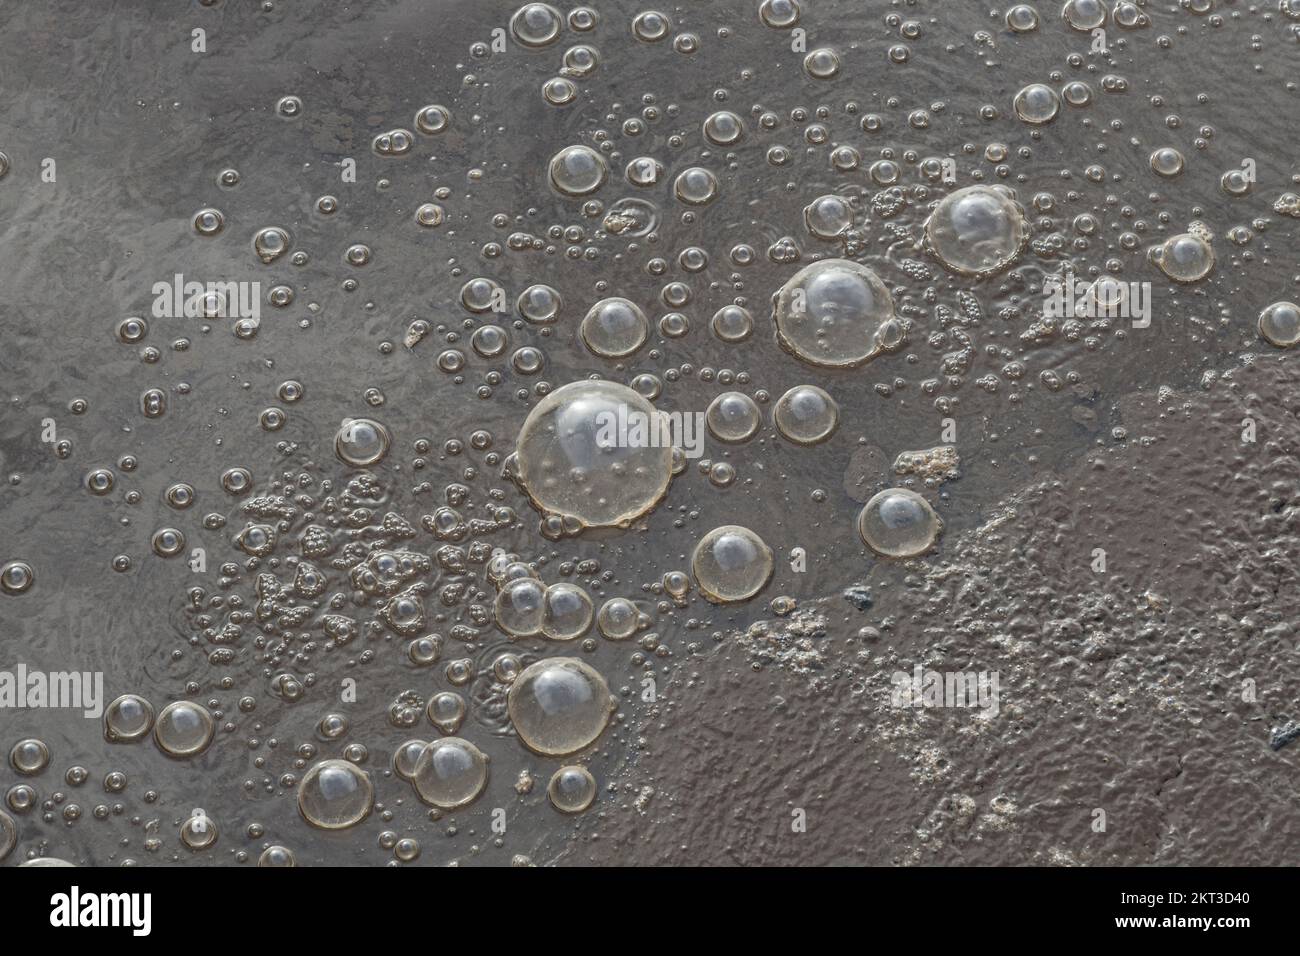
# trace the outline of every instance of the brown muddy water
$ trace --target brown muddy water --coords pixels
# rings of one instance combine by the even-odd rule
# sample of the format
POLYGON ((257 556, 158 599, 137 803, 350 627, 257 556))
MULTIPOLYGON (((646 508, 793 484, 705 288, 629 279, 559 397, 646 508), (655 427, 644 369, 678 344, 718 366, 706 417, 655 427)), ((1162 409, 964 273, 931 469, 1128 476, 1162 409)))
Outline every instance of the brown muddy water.
POLYGON ((1002 4, 812 0, 564 5, 463 2, 68 3, 9 4, 0 43, 0 321, 4 408, 0 420, 0 861, 93 865, 960 864, 1284 863, 1300 835, 1300 689, 1298 319, 1300 5, 1293 0, 1002 4), (636 415, 670 412, 678 451, 634 431, 636 415))

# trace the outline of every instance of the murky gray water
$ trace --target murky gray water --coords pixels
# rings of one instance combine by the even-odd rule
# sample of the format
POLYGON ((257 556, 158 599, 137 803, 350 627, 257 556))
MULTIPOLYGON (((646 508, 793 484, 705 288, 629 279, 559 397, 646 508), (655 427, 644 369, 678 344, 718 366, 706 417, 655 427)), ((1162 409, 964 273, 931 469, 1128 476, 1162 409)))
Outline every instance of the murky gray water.
MULTIPOLYGON (((215 717, 215 740, 195 757, 169 758, 155 742, 106 743, 103 722, 70 709, 0 708, 0 745, 39 738, 51 759, 39 773, 0 772, 16 837, 6 864, 46 855, 83 864, 254 864, 268 846, 289 847, 299 864, 381 864, 418 855, 418 862, 1276 863, 1299 830, 1287 729, 1296 712, 1296 356, 1261 339, 1256 319, 1268 304, 1299 298, 1296 60, 1300 11, 1294 2, 1086 3, 1069 8, 1077 27, 1103 9, 1102 34, 1070 26, 1057 3, 1038 3, 1035 29, 1006 5, 803 1, 794 26, 765 25, 757 1, 650 6, 619 1, 551 13, 492 3, 225 3, 210 5, 27 3, 11 8, 0 43, 3 277, 0 561, 30 565, 35 583, 0 599, 0 670, 103 672, 104 695, 200 703, 215 717), (702 413, 724 392, 747 394, 762 413, 758 433, 733 444, 709 434, 655 508, 625 527, 546 535, 527 495, 502 474, 528 412, 549 392, 592 375, 637 388, 665 412, 702 413), (778 341, 771 297, 804 266, 840 256, 877 274, 895 313, 879 355, 850 368, 806 361, 778 341), (510 669, 552 656, 578 657, 604 676, 619 706, 596 742, 569 757, 542 757, 521 745, 505 706, 510 669), (637 601, 648 619, 631 640, 510 638, 493 622, 492 550, 516 554, 544 582, 637 601), (464 698, 462 736, 487 756, 487 786, 457 809, 433 809, 391 768, 403 741, 439 739, 424 705, 442 691, 464 698), (981 277, 925 240, 934 204, 962 187, 1007 188, 1023 213, 1023 240, 981 277), (773 551, 774 574, 751 600, 711 604, 691 574, 695 544, 723 524, 748 527, 773 551), (875 557, 857 532, 862 504, 891 485, 923 493, 944 525, 936 547, 908 562, 875 557), (306 823, 297 796, 312 766, 347 758, 373 781, 374 807, 358 824, 330 831, 306 823), (1045 317, 1044 283, 1068 265, 1079 279, 1143 283, 1151 317, 1045 317), (999 675, 998 710, 894 706, 891 678, 916 667, 999 675), (839 407, 829 439, 801 447, 772 424, 777 399, 797 385, 819 385, 839 407), (645 341, 582 339, 587 310, 607 297, 626 297, 645 314, 645 341), (1206 277, 1177 284, 1147 254, 1181 233, 1207 237, 1214 265, 1206 277), (336 435, 358 417, 381 422, 392 444, 378 464, 350 468, 336 453, 336 435), (580 763, 599 786, 590 809, 566 816, 547 801, 552 773, 580 763), (185 283, 231 283, 220 315, 168 316, 185 283), (898 455, 953 445, 959 477, 894 474, 898 455), (536 283, 559 293, 554 322, 525 320, 515 300, 536 283), (748 309, 754 333, 730 343, 710 328, 724 306, 748 309), (820 238, 809 205, 830 194, 846 200, 847 220, 820 238), (181 826, 200 808, 219 834, 204 850, 185 846, 181 826), (586 184, 584 156, 552 173, 553 157, 586 146, 605 171, 586 184), (439 660, 417 666, 408 645, 434 634, 439 660), (222 475, 246 468, 252 490, 232 495, 222 475), (383 552, 412 552, 410 573, 387 569, 383 552), (253 237, 274 226, 289 237, 278 252, 253 237), (176 483, 193 486, 190 508, 167 504, 176 483), (105 494, 86 486, 97 468, 112 474, 105 494)), ((634 495, 635 476, 558 475, 598 494, 634 495)), ((833 341, 846 306, 833 299, 808 347, 833 341)), ((791 1, 764 4, 779 24, 791 1)))

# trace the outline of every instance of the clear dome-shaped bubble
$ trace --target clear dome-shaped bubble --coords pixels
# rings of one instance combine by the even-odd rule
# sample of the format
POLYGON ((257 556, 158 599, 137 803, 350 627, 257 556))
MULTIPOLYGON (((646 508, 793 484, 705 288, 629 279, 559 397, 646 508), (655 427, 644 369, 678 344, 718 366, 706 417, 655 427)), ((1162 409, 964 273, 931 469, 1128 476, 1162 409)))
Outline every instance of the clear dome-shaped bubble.
POLYGON ((557 9, 547 3, 533 2, 520 7, 511 18, 510 25, 512 35, 521 45, 532 48, 544 47, 555 41, 559 36, 563 21, 562 15, 557 9))
POLYGON ((129 742, 141 739, 149 733, 153 726, 155 713, 152 705, 142 697, 134 694, 126 694, 118 697, 109 704, 104 713, 105 738, 111 742, 129 742))
POLYGON ((1107 21, 1107 9, 1103 0, 1067 0, 1062 9, 1062 17, 1071 28, 1085 33, 1101 26, 1107 21))
POLYGON ((391 438, 385 426, 376 421, 367 418, 345 419, 336 435, 335 446, 336 454, 344 463, 356 467, 366 467, 377 463, 385 457, 391 444, 391 438))
POLYGON ((783 285, 774 298, 774 320, 779 340, 786 349, 811 364, 828 367, 849 367, 861 364, 879 355, 887 346, 881 342, 880 331, 895 318, 894 304, 888 288, 873 271, 853 261, 842 259, 827 259, 812 264, 798 271, 783 285))
POLYGON ((1191 233, 1185 233, 1170 237, 1161 245, 1152 250, 1150 258, 1171 280, 1181 283, 1197 282, 1211 272, 1215 264, 1215 255, 1209 242, 1201 236, 1191 233))
POLYGON ((853 207, 847 198, 832 194, 817 198, 804 209, 804 220, 809 233, 817 238, 833 239, 841 235, 851 227, 853 222, 853 207))
POLYGON ((739 116, 731 111, 721 110, 710 115, 703 124, 703 133, 710 143, 721 146, 731 145, 739 141, 744 133, 743 122, 739 116))
POLYGON ((746 308, 734 304, 721 307, 713 316, 711 322, 711 331, 721 341, 729 343, 737 343, 749 338, 753 331, 754 323, 752 315, 746 308))
POLYGON ((394 753, 392 762, 394 772, 401 778, 409 781, 413 780, 418 760, 428 741, 413 739, 400 744, 394 753))
POLYGON ((1261 336, 1272 345, 1282 348, 1291 348, 1300 343, 1300 307, 1295 303, 1287 301, 1279 301, 1268 306, 1261 313, 1258 320, 1258 326, 1261 336))
POLYGON ((274 868, 285 867, 296 867, 296 856, 289 848, 278 845, 272 845, 264 850, 258 860, 258 866, 274 868))
POLYGON ((1028 84, 1018 92, 1014 100, 1014 108, 1017 115, 1023 122, 1035 125, 1046 124, 1056 117, 1060 105, 1058 96, 1052 88, 1042 84, 1028 84))
POLYGON ((308 823, 319 828, 331 830, 348 828, 364 820, 373 809, 374 789, 369 775, 348 761, 339 759, 326 759, 312 766, 303 777, 298 789, 298 806, 301 814, 308 823))
POLYGON ((879 492, 868 501, 859 515, 858 524, 859 532, 865 543, 874 551, 882 556, 900 558, 913 557, 924 553, 933 547, 942 529, 942 522, 925 498, 907 488, 890 488, 879 492))
POLYGON ((547 588, 541 581, 533 577, 520 577, 505 584, 498 593, 494 606, 495 619, 499 628, 513 638, 534 637, 542 632, 547 588))
POLYGON ((672 473, 672 446, 658 425, 662 420, 652 404, 628 386, 605 381, 585 380, 568 384, 546 396, 528 415, 517 439, 517 477, 522 488, 541 511, 574 518, 585 526, 625 526, 651 508, 664 496, 672 473))
POLYGON ((719 604, 746 600, 761 591, 771 577, 774 567, 773 552, 757 534, 745 527, 729 525, 713 529, 700 540, 692 555, 692 569, 697 585, 707 598, 719 604))
POLYGON ((459 694, 448 690, 432 695, 426 709, 427 715, 432 724, 444 734, 455 734, 463 723, 467 710, 464 698, 459 694))
POLYGON ((602 635, 611 640, 624 640, 636 633, 640 622, 640 611, 631 600, 621 597, 615 597, 606 601, 601 607, 596 618, 596 623, 602 635))
POLYGON ((548 797, 553 806, 561 812, 572 814, 581 813, 590 807, 596 797, 597 785, 593 776, 584 766, 563 766, 554 773, 548 785, 548 797))
POLYGON ((600 674, 580 659, 560 657, 541 660, 527 667, 511 686, 507 696, 508 711, 513 725, 521 740, 531 751, 547 756, 560 756, 576 752, 594 742, 603 732, 614 709, 607 684, 600 674))
POLYGON ((730 391, 721 394, 714 398, 707 409, 705 418, 708 429, 718 440, 730 443, 744 442, 753 437, 761 426, 761 414, 756 402, 749 396, 741 392, 730 391))
POLYGON ((573 145, 562 150, 552 158, 549 168, 551 182, 558 191, 567 196, 579 197, 595 192, 604 184, 608 176, 608 169, 605 159, 596 151, 584 145, 573 145))
POLYGON ((454 809, 469 804, 480 795, 487 783, 488 761, 486 755, 470 742, 457 737, 443 737, 428 744, 421 754, 415 770, 414 785, 421 800, 426 804, 446 810, 454 809))
POLYGON ((674 183, 674 193, 680 201, 689 205, 705 205, 712 201, 717 194, 718 182, 713 173, 702 167, 690 167, 678 175, 674 183))
POLYGON ((1021 251, 1028 234, 1023 212, 1014 200, 1002 190, 985 186, 972 186, 952 192, 940 202, 927 221, 925 231, 928 248, 947 269, 960 274, 979 277, 993 275, 1009 267, 1021 251))
POLYGON ((175 757, 189 757, 203 752, 211 744, 215 731, 215 722, 210 712, 200 704, 187 701, 176 701, 169 704, 158 714, 154 727, 154 736, 157 744, 167 755, 175 757))
POLYGON ((823 441, 833 433, 838 423, 838 405, 825 390, 813 385, 799 385, 790 389, 779 398, 773 410, 774 423, 783 437, 797 444, 810 445, 823 441))
POLYGON ((636 352, 645 342, 648 336, 648 322, 643 312, 635 303, 620 297, 610 297, 601 300, 592 306, 582 321, 579 332, 583 343, 593 354, 607 358, 624 358, 636 352))
POLYGON ((585 590, 571 583, 559 582, 548 587, 545 592, 542 634, 551 640, 562 641, 572 640, 582 636, 590 629, 594 614, 594 606, 590 597, 585 590))
POLYGON ((33 775, 41 773, 49 764, 50 754, 48 746, 41 740, 34 738, 28 738, 19 741, 12 747, 9 757, 10 766, 17 772, 26 775, 33 775))

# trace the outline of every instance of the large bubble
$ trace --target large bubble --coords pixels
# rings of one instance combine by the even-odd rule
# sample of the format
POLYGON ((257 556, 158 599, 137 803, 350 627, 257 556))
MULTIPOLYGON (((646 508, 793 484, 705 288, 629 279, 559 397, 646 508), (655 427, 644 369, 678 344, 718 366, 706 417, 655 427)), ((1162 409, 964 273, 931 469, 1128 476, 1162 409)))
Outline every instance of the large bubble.
POLYGON ((522 742, 534 752, 549 756, 560 756, 576 752, 594 742, 604 730, 613 711, 613 705, 606 682, 600 674, 580 659, 559 657, 541 660, 526 668, 511 686, 507 698, 508 711, 514 727, 522 742))
POLYGON ((907 488, 889 488, 878 493, 869 500, 859 515, 858 523, 859 531, 865 543, 874 551, 882 556, 900 558, 912 557, 925 553, 934 545, 942 529, 942 522, 925 498, 907 488))
POLYGON ((973 186, 952 192, 938 204, 926 223, 925 234, 928 247, 946 268, 959 274, 982 277, 998 273, 1010 266, 1023 247, 1027 234, 1023 211, 1005 191, 987 186, 973 186))
POLYGON ((774 563, 773 552, 757 534, 745 527, 730 525, 716 528, 705 535, 694 550, 692 558, 692 570, 700 590, 712 601, 723 603, 746 600, 759 592, 767 583, 773 573, 774 563))
POLYGON ((672 472, 672 448, 655 408, 637 392, 621 384, 586 379, 566 385, 545 397, 527 416, 517 439, 515 464, 517 479, 536 507, 545 512, 575 518, 582 526, 625 526, 653 507, 665 494, 672 472))
POLYGON ((486 756, 470 742, 456 737, 444 737, 429 743, 423 750, 415 767, 414 784, 420 799, 427 804, 443 809, 454 809, 465 805, 477 798, 486 785, 488 772, 486 756))
POLYGON ((373 808, 374 792, 370 776, 348 761, 337 759, 328 759, 315 764, 303 777, 298 790, 298 805, 303 818, 312 825, 324 829, 342 829, 353 826, 366 818, 373 808))
POLYGON ((849 367, 861 364, 897 345, 898 326, 890 291, 874 272, 858 263, 843 259, 828 259, 810 265, 797 272, 783 285, 774 298, 774 320, 781 345, 808 363, 826 367, 849 367))

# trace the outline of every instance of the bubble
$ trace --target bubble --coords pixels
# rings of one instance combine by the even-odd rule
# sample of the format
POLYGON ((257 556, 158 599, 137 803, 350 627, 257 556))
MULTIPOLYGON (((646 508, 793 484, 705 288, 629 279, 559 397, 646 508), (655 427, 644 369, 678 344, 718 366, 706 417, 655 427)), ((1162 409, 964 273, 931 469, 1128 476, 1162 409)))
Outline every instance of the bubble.
POLYGON ((721 341, 729 343, 737 343, 748 339, 753 332, 754 322, 751 313, 745 308, 735 305, 721 307, 712 317, 710 325, 713 334, 721 341))
POLYGON ((497 595, 494 606, 496 623, 501 630, 515 638, 533 637, 542 632, 547 587, 534 577, 521 577, 506 584, 497 595))
POLYGON ((577 97, 578 89, 571 79, 563 77, 554 77, 546 80, 542 86, 542 96, 547 103, 553 106, 563 106, 572 102, 577 97))
POLYGON ((155 715, 152 705, 144 698, 134 694, 125 694, 118 697, 109 704, 104 713, 104 731, 106 740, 115 743, 133 742, 146 736, 152 730, 155 715))
POLYGON ((1279 301, 1268 306, 1260 314, 1258 321, 1259 334, 1272 345, 1282 348, 1290 348, 1300 344, 1300 305, 1287 301, 1279 301))
POLYGON ((900 558, 913 557, 924 553, 933 547, 943 527, 941 520, 922 496, 906 488, 890 488, 877 493, 865 505, 858 518, 858 530, 865 543, 874 551, 882 556, 900 558))
POLYGON ((545 637, 557 641, 568 641, 582 636, 591 628, 594 612, 593 603, 589 595, 581 588, 573 584, 561 582, 552 585, 545 590, 542 632, 545 637))
POLYGON ((510 687, 507 698, 509 716, 520 739, 530 750, 545 756, 562 756, 579 751, 596 740, 604 730, 614 709, 607 684, 600 674, 584 662, 574 658, 558 657, 541 660, 527 667, 510 687))
POLYGON ((541 48, 553 43, 558 37, 563 24, 563 18, 557 9, 545 3, 528 3, 518 9, 512 17, 510 23, 511 32, 517 42, 526 47, 541 48))
POLYGON ((1031 32, 1038 28, 1039 21, 1038 14, 1034 8, 1026 4, 1017 4, 1007 10, 1005 19, 1008 27, 1014 32, 1021 33, 1031 32))
POLYGON ((155 532, 151 539, 151 546, 155 553, 162 557, 174 557, 180 554, 185 548, 185 538, 182 532, 173 528, 162 528, 155 532))
POLYGON ((464 699, 456 692, 444 691, 431 696, 426 711, 429 720, 438 730, 447 735, 454 734, 461 726, 466 715, 466 705, 464 699))
POLYGON ((9 757, 11 767, 17 772, 24 775, 35 775, 41 773, 48 765, 50 758, 50 752, 47 745, 43 741, 33 738, 29 738, 18 741, 12 748, 9 757))
POLYGON ((358 243, 349 246, 345 252, 345 261, 350 265, 359 267, 366 265, 371 261, 372 255, 371 249, 365 244, 358 243))
POLYGON ((800 385, 792 388, 783 394, 774 407, 773 418, 778 431, 789 441, 802 445, 811 445, 826 440, 835 430, 838 423, 838 406, 827 392, 815 385, 800 385))
POLYGON ((415 216, 417 223, 422 226, 428 228, 436 227, 442 224, 445 218, 445 212, 442 206, 435 203, 423 203, 417 208, 415 216))
POLYGON ((302 110, 302 101, 298 96, 292 95, 286 95, 278 100, 276 106, 276 110, 279 115, 283 117, 290 118, 298 116, 302 110))
POLYGON ((148 326, 146 320, 140 317, 128 317, 120 322, 117 329, 119 340, 125 344, 135 344, 143 340, 147 334, 148 326))
POLYGON ((430 135, 436 135, 446 130, 450 122, 450 113, 444 106, 434 104, 423 107, 415 116, 415 126, 420 132, 430 135))
POLYGON ((1080 81, 1071 81, 1062 88, 1062 98, 1073 107, 1084 107, 1092 101, 1092 89, 1087 83, 1080 81))
POLYGON ((549 285, 535 284, 527 287, 520 295, 516 303, 516 308, 520 316, 533 324, 548 324, 555 321, 562 306, 562 300, 558 292, 549 285))
POLYGON ((566 766, 558 769, 553 775, 548 785, 547 793, 551 804, 562 813, 575 814, 583 812, 590 807, 596 797, 597 787, 595 779, 584 766, 566 766))
POLYGON ((13 818, 4 812, 0 810, 0 861, 4 860, 13 849, 17 841, 17 827, 13 818))
POLYGON ((279 227, 266 227, 256 233, 254 239, 254 250, 263 263, 270 264, 284 254, 290 248, 291 240, 287 231, 279 227))
POLYGON ((592 194, 607 181, 608 169, 605 159, 596 151, 584 145, 573 145, 563 149, 550 160, 549 169, 551 183, 562 194, 576 197, 592 194))
POLYGON ((991 276, 1008 268, 1019 254, 1027 237, 1027 228, 1020 206, 1006 193, 993 187, 973 186, 951 193, 941 201, 927 220, 925 231, 928 248, 947 269, 960 274, 981 277, 991 276))
POLYGON ((1248 194, 1252 188, 1252 180, 1248 172, 1244 169, 1231 169, 1222 175, 1220 182, 1220 186, 1224 193, 1231 196, 1242 196, 1248 194))
POLYGON ((414 145, 414 134, 405 129, 397 128, 378 134, 372 141, 372 150, 380 156, 399 156, 408 153, 414 145))
POLYGON ((393 771, 401 778, 409 781, 413 780, 416 766, 419 756, 427 745, 426 741, 414 739, 402 743, 395 751, 393 757, 393 771))
POLYGON ((210 848, 218 839, 218 828, 215 821, 204 813, 200 811, 187 819, 182 825, 180 831, 180 837, 182 841, 189 849, 198 851, 210 848))
POLYGON ((636 304, 622 297, 609 297, 601 300, 591 307, 582 321, 580 327, 580 335, 584 344, 593 354, 607 358, 622 358, 635 353, 645 342, 648 336, 648 322, 644 313, 636 304))
POLYGON ((759 19, 765 26, 775 29, 789 29, 798 23, 800 16, 800 6, 797 0, 762 0, 759 7, 759 19))
POLYGON ((672 443, 618 441, 618 421, 655 423, 659 419, 653 406, 633 390, 617 383, 587 380, 568 384, 544 397, 531 411, 520 430, 517 446, 519 482, 536 506, 544 512, 573 517, 586 526, 625 526, 661 500, 671 477, 672 443))
POLYGON ((703 128, 704 135, 709 142, 715 145, 724 146, 735 144, 741 139, 744 133, 744 127, 741 118, 733 112, 722 110, 712 114, 704 121, 703 128))
POLYGON ((709 431, 721 441, 732 443, 744 442, 753 437, 761 426, 761 414, 756 402, 743 392, 729 391, 716 396, 706 411, 706 421, 709 431))
POLYGON ((366 467, 374 464, 385 458, 391 443, 391 438, 386 427, 370 418, 345 419, 337 434, 335 442, 336 456, 346 464, 356 467, 366 467))
POLYGON ((446 810, 456 809, 472 802, 483 792, 488 776, 487 757, 469 741, 455 737, 444 737, 429 743, 422 752, 416 766, 414 784, 420 799, 426 804, 446 810))
POLYGON ((266 848, 259 857, 257 866, 262 867, 295 867, 297 862, 294 854, 289 848, 278 845, 273 845, 266 848))
POLYGON ((1161 147, 1152 152, 1149 162, 1152 170, 1159 175, 1166 178, 1171 178, 1180 174, 1184 167, 1184 157, 1178 150, 1172 147, 1161 147))
POLYGON ((664 170, 663 166, 653 157, 643 156, 633 158, 627 165, 625 169, 625 177, 630 184, 641 187, 648 187, 657 184, 662 177, 664 170))
POLYGON ((1024 122, 1035 125, 1046 124, 1056 117, 1059 110, 1059 98, 1053 89, 1043 84, 1028 84, 1018 92, 1014 99, 1014 108, 1017 115, 1024 122))
POLYGON ((690 167, 678 175, 674 183, 674 193, 680 201, 689 205, 706 205, 716 197, 718 185, 716 177, 708 170, 701 167, 690 167))
POLYGON ((492 325, 485 325, 475 330, 471 338, 471 346, 478 355, 485 358, 492 358, 503 354, 509 344, 507 334, 500 326, 492 325))
POLYGON ((330 830, 344 829, 358 824, 369 815, 373 807, 374 789, 369 775, 348 761, 339 759, 327 759, 314 764, 304 775, 299 785, 297 797, 300 814, 310 824, 318 828, 330 830))
POLYGON ((894 306, 889 290, 873 271, 855 262, 844 259, 826 259, 803 268, 786 281, 774 298, 774 320, 779 340, 783 347, 810 364, 826 367, 849 367, 859 365, 877 356, 887 348, 881 336, 891 324, 896 324, 894 306))
POLYGON ((9 171, 11 167, 11 161, 8 155, 2 151, 0 151, 0 179, 2 179, 9 171))
POLYGON ((0 590, 9 595, 15 595, 23 593, 29 589, 34 582, 34 572, 31 565, 23 561, 14 560, 5 563, 0 569, 0 590))
POLYGON ((593 8, 581 6, 570 10, 568 18, 570 28, 579 32, 588 32, 595 28, 599 20, 599 15, 593 8))
POLYGON ((602 605, 596 617, 596 624, 602 635, 611 640, 624 640, 631 636, 638 630, 640 622, 640 613, 633 601, 620 597, 616 597, 608 600, 602 605))
POLYGON ((1151 260, 1174 282, 1187 283, 1198 281, 1208 275, 1215 265, 1215 257, 1211 245, 1202 237, 1191 233, 1185 233, 1170 237, 1160 246, 1151 251, 1151 260))
POLYGON ((1071 28, 1084 32, 1100 27, 1106 22, 1107 14, 1106 6, 1103 0, 1067 0, 1062 10, 1062 17, 1071 28))
POLYGON ((637 14, 632 21, 632 31, 635 37, 644 42, 657 42, 663 40, 670 30, 671 22, 665 14, 652 10, 637 14))
POLYGON ((834 194, 820 197, 804 208, 804 221, 811 235, 824 239, 835 239, 851 228, 853 221, 853 210, 849 200, 834 194))
POLYGON ((706 534, 697 545, 692 555, 692 572, 701 591, 709 600, 718 603, 728 603, 746 600, 761 591, 771 577, 774 567, 773 552, 757 534, 743 526, 725 525, 714 529, 706 534))
POLYGON ((678 312, 671 312, 662 316, 659 322, 659 331, 665 338, 680 338, 688 334, 690 326, 688 317, 678 312))
POLYGON ((837 75, 840 69, 840 58, 835 51, 829 48, 818 48, 809 52, 806 56, 803 63, 804 69, 808 76, 817 79, 829 79, 837 75))
POLYGON ((210 207, 201 209, 195 213, 193 221, 195 230, 201 235, 209 236, 218 234, 224 226, 224 215, 218 210, 210 207))
POLYGON ((200 704, 186 701, 174 701, 162 709, 154 725, 154 738, 160 749, 170 757, 188 757, 204 752, 211 743, 215 732, 215 722, 209 711, 200 704))

